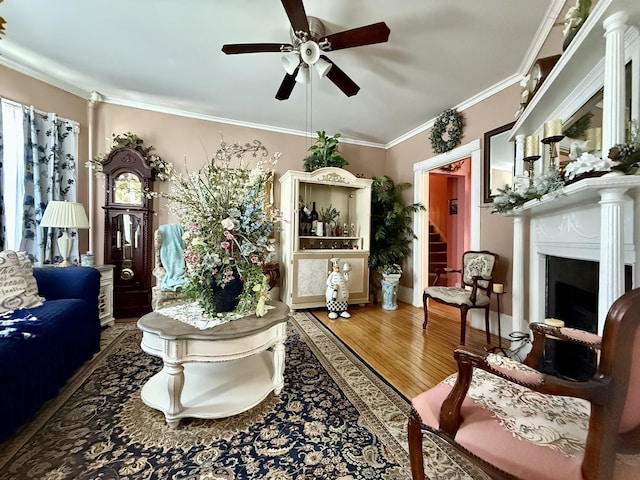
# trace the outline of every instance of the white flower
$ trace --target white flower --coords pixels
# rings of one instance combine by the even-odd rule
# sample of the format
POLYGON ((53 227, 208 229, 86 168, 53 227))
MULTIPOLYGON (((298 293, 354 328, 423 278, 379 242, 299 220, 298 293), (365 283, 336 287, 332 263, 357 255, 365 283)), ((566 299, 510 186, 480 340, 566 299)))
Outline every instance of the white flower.
POLYGON ((603 159, 598 156, 588 152, 584 152, 574 161, 568 163, 565 168, 565 176, 569 181, 580 175, 588 172, 597 171, 610 171, 611 167, 616 164, 609 159, 603 159))
POLYGON ((222 223, 223 228, 224 228, 227 230, 232 230, 234 227, 234 223, 230 217, 226 217, 228 218, 223 219, 221 223, 222 223))

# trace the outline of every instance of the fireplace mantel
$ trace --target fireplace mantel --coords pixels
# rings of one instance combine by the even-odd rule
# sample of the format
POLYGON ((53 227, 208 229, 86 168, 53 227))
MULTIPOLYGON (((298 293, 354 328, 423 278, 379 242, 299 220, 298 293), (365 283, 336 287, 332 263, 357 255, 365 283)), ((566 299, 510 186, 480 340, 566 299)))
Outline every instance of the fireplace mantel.
POLYGON ((611 305, 624 291, 624 264, 632 266, 634 285, 639 285, 640 247, 636 241, 640 236, 640 177, 610 174, 597 178, 584 179, 565 187, 559 196, 548 195, 539 200, 531 201, 511 213, 514 219, 514 247, 513 330, 527 331, 528 321, 541 321, 545 318, 546 286, 546 255, 594 261, 599 263, 598 316, 598 332, 602 334, 606 314, 611 305), (529 301, 529 314, 526 320, 524 313, 525 300, 529 301), (525 263, 529 266, 528 282, 524 282, 525 263), (527 225, 529 230, 527 242, 525 236, 527 225))
MULTIPOLYGON (((640 177, 609 174, 601 177, 584 179, 564 187, 560 198, 553 195, 529 202, 511 213, 514 224, 512 286, 512 330, 529 332, 528 322, 544 320, 546 295, 546 259, 549 255, 598 262, 598 331, 602 333, 608 309, 624 291, 624 265, 631 265, 633 287, 640 286, 640 217, 640 177)), ((561 119, 564 123, 598 92, 603 90, 601 154, 606 155, 613 145, 627 141, 628 118, 638 120, 640 116, 640 33, 639 27, 640 3, 627 0, 599 0, 592 9, 589 16, 513 127, 510 136, 516 143, 515 172, 519 175, 524 172, 524 142, 527 135, 542 135, 544 123, 551 119, 561 119), (632 82, 627 96, 625 77, 628 63, 631 67, 632 82)), ((549 168, 553 161, 550 149, 537 163, 536 175, 549 168)))
POLYGON ((565 210, 575 206, 600 200, 600 191, 611 188, 616 189, 620 189, 632 193, 640 190, 640 176, 618 175, 614 173, 608 173, 603 176, 594 178, 586 178, 570 185, 564 187, 559 195, 545 195, 541 200, 531 200, 526 203, 520 208, 512 212, 513 215, 524 216, 532 216, 565 210))

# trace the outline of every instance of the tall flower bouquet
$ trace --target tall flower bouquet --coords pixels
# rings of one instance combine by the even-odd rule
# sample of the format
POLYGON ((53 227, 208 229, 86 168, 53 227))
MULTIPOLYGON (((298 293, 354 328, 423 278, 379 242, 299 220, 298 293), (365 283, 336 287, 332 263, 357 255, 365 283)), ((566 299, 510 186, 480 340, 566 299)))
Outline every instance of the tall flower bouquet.
POLYGON ((242 145, 237 143, 227 144, 223 140, 213 159, 200 170, 185 175, 175 174, 172 179, 173 184, 169 193, 164 195, 168 198, 170 211, 179 218, 184 228, 185 256, 187 283, 184 289, 188 296, 198 301, 206 316, 220 315, 210 291, 217 286, 223 289, 239 278, 244 282, 235 313, 263 316, 266 312, 266 303, 269 298, 267 279, 261 268, 275 249, 273 235, 279 216, 271 203, 268 186, 273 179, 273 173, 279 154, 270 157, 265 147, 258 140, 242 145), (248 154, 257 159, 256 165, 251 168, 245 158, 248 154))

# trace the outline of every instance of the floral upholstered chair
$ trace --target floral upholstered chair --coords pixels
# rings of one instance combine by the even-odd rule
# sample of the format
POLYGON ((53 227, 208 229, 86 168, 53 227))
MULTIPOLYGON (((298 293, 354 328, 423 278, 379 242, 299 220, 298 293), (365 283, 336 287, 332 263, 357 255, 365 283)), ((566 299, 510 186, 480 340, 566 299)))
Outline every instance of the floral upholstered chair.
POLYGON ((490 308, 490 297, 493 286, 492 272, 498 260, 499 256, 488 251, 466 251, 462 257, 462 269, 445 268, 436 270, 436 276, 434 286, 426 287, 423 293, 423 302, 424 316, 423 329, 426 329, 428 320, 428 299, 459 308, 461 315, 461 327, 460 344, 465 345, 467 314, 469 309, 482 308, 485 312, 486 344, 490 344, 489 316, 490 308), (441 273, 461 273, 461 287, 437 286, 441 273))
POLYGON ((486 473, 487 478, 539 480, 623 480, 640 479, 640 288, 626 293, 615 302, 608 313, 602 337, 579 330, 536 323, 531 325, 534 337, 533 348, 523 363, 495 354, 458 347, 454 353, 458 366, 458 373, 413 399, 408 429, 409 446, 413 480, 424 480, 423 434, 444 442, 486 473), (546 337, 577 343, 600 352, 597 370, 589 380, 577 382, 539 373, 535 368, 543 351, 546 337))

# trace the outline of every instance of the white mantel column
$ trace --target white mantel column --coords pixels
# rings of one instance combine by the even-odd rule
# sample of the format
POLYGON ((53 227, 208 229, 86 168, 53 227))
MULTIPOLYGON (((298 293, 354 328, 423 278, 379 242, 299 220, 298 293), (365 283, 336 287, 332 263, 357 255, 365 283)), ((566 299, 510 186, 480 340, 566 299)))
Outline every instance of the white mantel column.
POLYGON ((513 216, 513 241, 512 288, 512 331, 522 331, 527 332, 528 328, 525 324, 524 310, 525 288, 525 281, 524 266, 525 262, 524 233, 524 225, 525 218, 521 216, 513 216))
POLYGON ((524 160, 523 162, 524 154, 524 148, 525 134, 520 134, 515 137, 515 176, 522 175, 524 172, 524 160))
POLYGON ((600 210, 601 214, 600 231, 599 293, 598 302, 598 333, 602 335, 607 313, 614 301, 624 293, 625 286, 624 281, 624 228, 622 216, 623 205, 626 189, 616 188, 600 190, 600 210))
POLYGON ((603 25, 605 32, 604 36, 606 41, 605 70, 603 104, 603 125, 602 148, 603 156, 607 155, 612 145, 625 142, 625 74, 624 35, 628 16, 626 12, 617 12, 604 20, 603 25))

